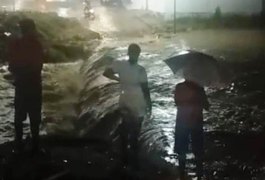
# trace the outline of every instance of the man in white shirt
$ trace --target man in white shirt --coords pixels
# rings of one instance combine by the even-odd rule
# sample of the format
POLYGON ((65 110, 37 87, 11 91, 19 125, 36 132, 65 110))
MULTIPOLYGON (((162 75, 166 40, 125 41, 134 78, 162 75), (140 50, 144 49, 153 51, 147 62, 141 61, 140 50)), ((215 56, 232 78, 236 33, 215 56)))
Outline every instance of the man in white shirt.
POLYGON ((130 165, 134 168, 138 168, 138 137, 140 132, 141 124, 144 118, 147 113, 151 114, 152 107, 151 104, 150 92, 148 86, 147 74, 144 67, 141 66, 137 63, 141 50, 138 44, 130 44, 128 50, 129 61, 114 61, 111 67, 105 70, 104 75, 109 78, 120 82, 121 91, 119 103, 120 108, 123 115, 123 121, 121 127, 121 136, 124 160, 125 166, 130 165))

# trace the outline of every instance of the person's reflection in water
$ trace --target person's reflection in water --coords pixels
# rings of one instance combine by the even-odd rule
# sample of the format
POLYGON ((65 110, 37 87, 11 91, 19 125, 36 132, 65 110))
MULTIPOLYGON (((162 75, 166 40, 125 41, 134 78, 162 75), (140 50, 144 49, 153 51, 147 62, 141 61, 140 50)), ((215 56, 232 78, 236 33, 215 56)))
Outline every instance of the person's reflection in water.
POLYGON ((39 146, 39 128, 41 120, 42 92, 42 81, 41 74, 43 63, 43 49, 41 44, 38 39, 37 34, 36 27, 34 21, 30 19, 24 19, 19 22, 19 24, 22 36, 13 40, 10 43, 8 48, 9 66, 9 70, 13 75, 15 79, 15 136, 16 150, 20 153, 23 149, 22 139, 23 135, 23 122, 29 115, 32 140, 32 153, 38 152, 39 146))
POLYGON ((190 136, 192 143, 192 150, 195 156, 196 166, 196 172, 199 180, 201 179, 203 174, 203 113, 203 109, 209 110, 209 104, 203 87, 200 86, 196 83, 187 79, 185 81, 176 85, 174 95, 175 103, 177 107, 177 115, 175 133, 175 145, 174 150, 178 155, 179 161, 179 165, 180 175, 184 180, 185 176, 186 154, 188 150, 189 138, 190 136))
POLYGON ((124 165, 135 170, 139 169, 138 158, 138 138, 140 131, 142 122, 146 113, 151 114, 151 102, 146 71, 143 67, 137 64, 139 56, 141 51, 140 47, 136 44, 131 44, 128 49, 129 61, 114 61, 111 67, 104 72, 104 76, 109 78, 120 82, 121 90, 120 98, 119 103, 121 111, 123 115, 123 121, 121 125, 121 136, 124 165), (118 73, 118 76, 114 75, 118 73))

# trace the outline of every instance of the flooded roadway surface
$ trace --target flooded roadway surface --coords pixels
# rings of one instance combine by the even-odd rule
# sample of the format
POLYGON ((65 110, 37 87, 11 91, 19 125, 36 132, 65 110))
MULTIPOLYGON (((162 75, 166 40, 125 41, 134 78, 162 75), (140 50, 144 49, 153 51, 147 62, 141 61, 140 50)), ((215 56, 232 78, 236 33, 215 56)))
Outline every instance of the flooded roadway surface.
MULTIPOLYGON (((176 83, 183 80, 179 77, 174 76, 163 60, 172 55, 177 50, 194 49, 208 53, 227 63, 231 63, 231 67, 238 78, 232 83, 223 89, 206 89, 212 106, 209 112, 205 112, 205 129, 206 173, 209 179, 265 179, 265 167, 256 163, 255 158, 261 150, 264 139, 261 133, 265 124, 264 83, 264 75, 265 39, 264 31, 246 31, 233 30, 229 31, 200 31, 180 33, 176 35, 164 34, 139 38, 126 38, 122 39, 106 38, 101 46, 105 48, 116 48, 110 52, 116 58, 122 58, 126 55, 128 43, 137 42, 143 48, 139 63, 144 66, 147 70, 153 103, 153 119, 144 123, 140 140, 144 147, 143 151, 151 156, 162 156, 165 161, 165 166, 154 157, 153 163, 174 170, 174 164, 177 164, 176 156, 173 152, 174 132, 176 109, 174 105, 172 91, 176 83), (243 63, 247 61, 256 63, 243 63)), ((73 121, 78 116, 75 111, 73 103, 78 103, 78 94, 82 86, 82 80, 79 79, 78 70, 81 63, 47 66, 44 72, 44 114, 43 133, 62 134, 70 135, 75 131, 73 121)), ((1 101, 0 110, 0 117, 1 143, 10 140, 13 134, 13 126, 12 121, 14 112, 12 108, 13 87, 3 79, 1 73, 0 97, 1 101)), ((189 153, 189 172, 192 177, 194 173, 193 156, 189 153)))
MULTIPOLYGON (((184 80, 179 77, 174 76, 163 60, 172 55, 177 50, 194 49, 213 55, 225 63, 231 63, 230 67, 234 74, 237 78, 233 82, 224 88, 216 89, 207 88, 207 92, 211 106, 210 111, 204 113, 205 121, 204 130, 205 128, 206 166, 207 176, 211 179, 248 179, 263 178, 262 166, 258 168, 254 160, 256 155, 262 151, 262 146, 264 142, 263 135, 260 134, 264 126, 265 108, 264 96, 265 97, 263 78, 264 76, 264 64, 261 62, 264 61, 264 32, 242 31, 221 31, 217 32, 207 31, 205 32, 185 33, 172 36, 167 39, 156 39, 140 43, 143 51, 139 63, 144 66, 147 70, 153 103, 153 119, 149 122, 144 122, 141 139, 149 154, 155 152, 161 152, 161 147, 165 151, 164 157, 169 163, 177 164, 173 151, 174 139, 174 130, 176 113, 176 109, 174 105, 172 91, 177 83, 184 80), (252 63, 243 63, 247 61, 252 61, 252 63), (244 40, 240 38, 242 36, 246 37, 244 40), (254 37, 254 41, 249 37, 254 37), (252 47, 248 45, 254 43, 252 47)), ((115 50, 120 54, 126 54, 127 44, 115 50)), ((191 177, 194 171, 194 166, 189 164, 191 177)), ((189 153, 190 162, 192 162, 193 155, 189 153)), ((159 161, 153 163, 162 163, 159 161)))
MULTIPOLYGON (((41 127, 41 134, 53 134, 54 132, 59 133, 66 134, 73 131, 73 127, 72 123, 73 119, 77 119, 77 115, 74 108, 78 101, 78 97, 80 90, 82 87, 79 71, 80 66, 83 61, 79 61, 75 63, 53 64, 46 64, 43 69, 43 121, 41 127)), ((0 108, 0 144, 5 142, 12 141, 14 136, 14 126, 13 122, 14 116, 14 86, 12 85, 12 81, 7 81, 4 77, 7 73, 7 67, 2 65, 0 76, 0 101, 1 99, 0 108)), ((24 123, 24 127, 25 137, 30 135, 29 118, 24 123)))

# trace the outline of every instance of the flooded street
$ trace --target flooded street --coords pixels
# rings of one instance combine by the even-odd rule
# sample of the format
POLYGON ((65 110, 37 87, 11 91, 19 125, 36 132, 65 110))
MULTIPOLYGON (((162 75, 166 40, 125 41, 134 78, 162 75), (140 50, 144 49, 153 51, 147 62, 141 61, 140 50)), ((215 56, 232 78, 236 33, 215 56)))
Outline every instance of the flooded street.
MULTIPOLYGON (((147 70, 153 103, 153 119, 143 124, 141 140, 150 155, 154 152, 164 152, 166 161, 177 165, 173 151, 174 141, 174 132, 176 113, 172 91, 177 83, 183 81, 180 77, 174 76, 169 68, 163 61, 177 50, 181 50, 192 49, 204 52, 214 56, 224 63, 229 63, 235 79, 232 83, 218 89, 206 88, 211 106, 210 110, 204 113, 205 120, 204 125, 206 140, 206 152, 209 151, 209 156, 206 154, 208 160, 207 169, 209 176, 213 179, 219 179, 224 176, 237 179, 240 174, 247 179, 251 177, 255 178, 255 168, 255 163, 250 163, 255 154, 254 148, 262 148, 263 140, 249 134, 261 133, 265 124, 264 120, 265 114, 264 105, 265 107, 264 98, 265 96, 263 83, 264 71, 264 64, 261 63, 264 59, 264 44, 265 40, 263 31, 258 32, 252 31, 204 31, 178 34, 167 39, 155 39, 148 41, 144 41, 139 40, 143 51, 139 63, 144 66, 147 70), (230 165, 234 168, 235 172, 224 174, 226 167, 230 165), (215 154, 210 154, 211 151, 216 151, 215 154), (257 68, 255 63, 260 63, 257 68), (242 152, 242 147, 247 148, 242 152), (249 61, 249 65, 243 65, 249 61), (239 37, 247 37, 242 39, 239 37), (229 153, 235 155, 230 156, 229 153), (237 155, 234 154, 238 151, 237 155)), ((126 55, 127 45, 115 49, 117 54, 122 55, 126 55)), ((194 165, 190 164, 191 176, 194 169, 194 165)), ((189 153, 188 157, 192 159, 193 155, 189 153)), ((162 163, 159 161, 153 163, 162 163)))
MULTIPOLYGON (((205 112, 206 159, 206 171, 212 179, 217 179, 221 177, 232 179, 238 179, 240 174, 247 174, 250 179, 258 179, 265 176, 262 172, 262 165, 255 170, 254 164, 248 162, 252 157, 241 159, 248 153, 242 150, 242 155, 227 155, 233 153, 241 149, 234 149, 227 151, 228 148, 236 148, 235 142, 249 143, 250 134, 261 133, 265 125, 265 105, 264 98, 265 96, 263 76, 264 77, 265 39, 264 31, 246 30, 229 30, 217 31, 207 30, 205 31, 183 32, 175 35, 169 34, 151 35, 139 38, 109 38, 104 39, 99 49, 114 49, 109 52, 114 58, 121 59, 125 58, 128 44, 132 42, 139 43, 142 49, 142 53, 140 58, 139 63, 145 67, 147 71, 153 104, 153 118, 147 122, 144 122, 140 140, 143 146, 143 153, 147 153, 151 156, 159 152, 163 152, 162 157, 171 165, 177 164, 176 156, 173 152, 176 111, 174 104, 172 91, 177 83, 183 81, 182 77, 175 76, 163 61, 178 50, 183 50, 192 49, 204 52, 214 56, 224 63, 231 63, 231 69, 237 78, 230 84, 225 87, 218 89, 207 88, 207 93, 211 106, 209 112, 205 112), (253 69, 250 65, 246 67, 242 65, 247 61, 251 62, 262 62, 257 70, 255 63, 253 69), (232 174, 227 173, 227 167, 234 169, 232 174)), ((80 67, 83 66, 82 61, 77 63, 50 65, 45 66, 43 74, 44 97, 43 112, 44 117, 42 125, 42 134, 76 135, 78 130, 74 125, 79 116, 76 109, 79 99, 79 94, 85 85, 79 71, 80 67)), ((3 78, 3 73, 0 73, 0 97, 1 101, 0 108, 0 143, 12 140, 13 136, 13 97, 14 89, 12 85, 3 78)), ((192 154, 189 154, 189 171, 191 176, 194 171, 194 167, 191 163, 193 158, 192 154)), ((29 125, 27 122, 25 126, 27 133, 29 133, 29 125)), ((161 163, 160 161, 156 161, 154 157, 154 163, 161 163)))
MULTIPOLYGON (((80 66, 82 62, 81 61, 74 63, 52 64, 46 64, 43 69, 43 121, 41 125, 41 135, 50 134, 59 134, 61 133, 66 134, 74 130, 73 125, 73 120, 77 119, 78 115, 76 113, 74 108, 78 101, 79 92, 82 87, 79 71, 80 66)), ((14 137, 14 125, 13 121, 14 117, 14 86, 12 85, 12 81, 7 81, 4 77, 7 73, 7 66, 2 66, 2 73, 0 73, 0 97, 1 101, 0 108, 0 119, 1 117, 0 126, 1 133, 0 138, 0 144, 8 141, 12 141, 14 137)), ((25 133, 24 136, 26 137, 30 135, 29 118, 24 123, 24 129, 25 133)))

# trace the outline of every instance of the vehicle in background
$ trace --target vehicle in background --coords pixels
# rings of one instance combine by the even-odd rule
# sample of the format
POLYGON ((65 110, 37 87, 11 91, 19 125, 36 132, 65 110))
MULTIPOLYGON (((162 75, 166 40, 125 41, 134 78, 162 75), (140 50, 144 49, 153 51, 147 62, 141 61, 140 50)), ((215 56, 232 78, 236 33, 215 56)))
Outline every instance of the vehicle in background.
POLYGON ((91 20, 95 20, 95 16, 96 18, 95 13, 95 12, 93 8, 91 8, 85 7, 84 10, 84 18, 87 19, 91 20))
POLYGON ((95 18, 95 12, 91 5, 90 1, 88 0, 84 0, 83 5, 84 5, 83 9, 84 17, 85 19, 94 20, 95 18))

